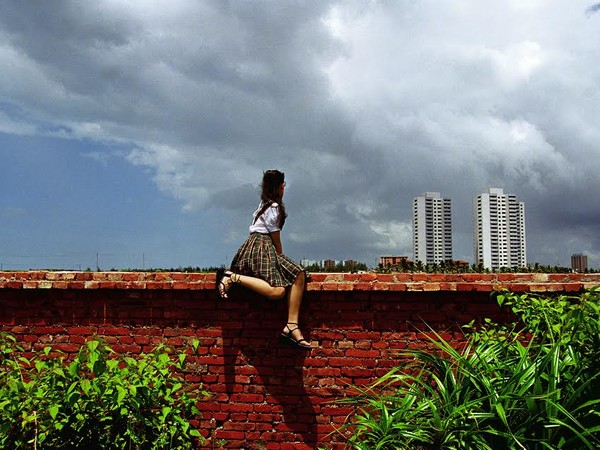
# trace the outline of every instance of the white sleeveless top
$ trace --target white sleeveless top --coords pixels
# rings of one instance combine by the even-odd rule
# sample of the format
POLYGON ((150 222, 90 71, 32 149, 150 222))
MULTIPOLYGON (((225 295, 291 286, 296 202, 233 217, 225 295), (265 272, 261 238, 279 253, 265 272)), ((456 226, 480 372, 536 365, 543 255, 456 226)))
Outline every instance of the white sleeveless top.
POLYGON ((280 231, 279 222, 279 212, 278 203, 273 203, 262 213, 260 217, 256 218, 257 214, 261 211, 263 207, 262 201, 253 214, 253 224, 249 228, 250 233, 257 232, 263 234, 268 234, 273 232, 280 231))

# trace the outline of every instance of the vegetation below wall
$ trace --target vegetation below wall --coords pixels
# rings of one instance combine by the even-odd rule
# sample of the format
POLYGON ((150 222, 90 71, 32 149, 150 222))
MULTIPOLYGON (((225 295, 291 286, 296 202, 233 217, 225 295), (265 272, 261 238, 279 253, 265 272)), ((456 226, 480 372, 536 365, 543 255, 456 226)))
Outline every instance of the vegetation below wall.
MULTIPOLYGON (((180 373, 185 369, 186 352, 173 355, 168 347, 160 346, 150 353, 141 355, 137 358, 116 354, 110 347, 97 340, 90 340, 83 346, 73 360, 67 361, 64 354, 57 353, 49 347, 29 358, 24 357, 23 350, 11 335, 2 334, 0 338, 0 447, 14 449, 79 449, 83 448, 140 449, 181 449, 194 448, 202 439, 199 432, 192 426, 190 420, 197 419, 199 412, 195 404, 208 394, 186 382, 180 373)), ((193 350, 197 349, 198 342, 193 342, 193 350)))
POLYGON ((549 449, 600 449, 600 293, 593 289, 577 297, 564 296, 548 298, 526 294, 503 293, 497 297, 500 305, 508 307, 521 319, 520 323, 501 325, 488 321, 480 329, 471 329, 467 345, 459 351, 434 331, 431 341, 438 351, 410 350, 404 352, 407 363, 391 371, 368 388, 359 388, 361 394, 345 402, 357 405, 358 411, 346 426, 354 432, 350 441, 354 449, 460 449, 464 450, 549 449))
MULTIPOLYGON (((319 345, 310 352, 301 352, 277 343, 286 310, 285 302, 273 302, 245 292, 225 303, 217 298, 214 273, 43 272, 30 272, 0 272, 0 330, 11 334, 22 348, 32 370, 39 368, 50 377, 60 376, 50 365, 63 356, 67 368, 76 358, 82 344, 102 338, 116 353, 138 360, 142 353, 152 353, 155 345, 164 342, 177 351, 168 354, 177 363, 177 352, 186 352, 185 379, 211 393, 210 401, 194 398, 202 417, 188 421, 207 440, 200 448, 217 448, 221 439, 227 440, 225 449, 249 448, 249 443, 274 450, 326 448, 330 450, 346 450, 347 435, 333 432, 355 411, 353 406, 334 403, 352 392, 347 386, 368 386, 405 361, 398 352, 420 349, 431 353, 438 338, 425 330, 424 322, 457 349, 463 349, 470 334, 465 334, 459 325, 488 318, 501 323, 514 320, 514 314, 500 307, 490 294, 501 289, 552 295, 555 302, 568 299, 560 294, 580 295, 584 289, 600 285, 600 274, 431 274, 415 273, 313 274, 307 290, 300 323, 308 338, 319 345), (203 343, 192 355, 189 345, 197 338, 203 343), (47 346, 53 347, 48 355, 41 351, 47 346)), ((80 423, 65 417, 78 417, 61 406, 51 408, 39 398, 67 406, 64 393, 74 384, 74 396, 88 388, 89 375, 73 378, 67 369, 66 379, 56 378, 60 398, 40 390, 33 407, 23 390, 18 394, 0 392, 0 402, 12 398, 10 406, 0 404, 0 411, 13 413, 12 431, 23 433, 21 442, 37 438, 39 449, 44 424, 80 423)), ((85 397, 83 411, 102 411, 120 391, 115 387, 93 401, 85 397)), ((490 383, 501 396, 503 385, 493 378, 490 383)), ((22 381, 17 371, 10 372, 16 387, 22 381)), ((523 357, 523 367, 530 360, 534 346, 523 357)), ((460 415, 459 401, 470 399, 461 396, 452 405, 460 415)), ((104 413, 101 420, 116 421, 117 417, 104 413)), ((36 373, 22 369, 26 381, 36 373)), ((531 302, 539 297, 526 296, 523 301, 531 302)), ((9 442, 0 448, 18 448, 9 442)), ((553 309, 542 305, 538 309, 549 312, 553 309)), ((44 446, 55 439, 47 435, 44 446)), ((504 361, 502 352, 494 361, 504 361)), ((0 416, 0 427, 8 420, 0 416)), ((492 419, 480 422, 487 427, 492 419)), ((471 371, 482 379, 486 375, 471 371)), ((541 357, 535 364, 546 363, 541 357)), ((570 393, 562 389, 563 397, 570 393)), ((444 423, 454 420, 444 417, 444 423)))

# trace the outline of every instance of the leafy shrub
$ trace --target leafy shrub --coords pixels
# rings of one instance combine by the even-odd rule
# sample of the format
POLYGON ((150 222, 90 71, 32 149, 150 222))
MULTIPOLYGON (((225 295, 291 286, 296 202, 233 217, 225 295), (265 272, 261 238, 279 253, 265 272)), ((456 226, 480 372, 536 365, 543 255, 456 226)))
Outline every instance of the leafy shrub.
POLYGON ((597 342, 600 325, 600 297, 597 291, 592 290, 579 297, 544 298, 531 295, 521 296, 505 292, 498 296, 499 303, 510 307, 522 318, 521 331, 514 326, 500 326, 488 321, 485 328, 471 333, 465 348, 457 350, 435 333, 431 339, 438 351, 411 350, 403 354, 406 362, 393 370, 356 396, 346 401, 357 405, 357 411, 347 426, 354 430, 349 444, 356 449, 471 449, 475 450, 540 449, 595 449, 600 447, 600 371, 597 363, 600 351, 597 342))
POLYGON ((600 293, 596 287, 576 296, 561 295, 557 297, 549 297, 526 294, 519 295, 505 291, 498 294, 497 299, 500 306, 508 307, 520 318, 526 332, 531 333, 540 344, 540 350, 549 343, 558 343, 562 345, 572 345, 583 359, 582 364, 595 364, 600 347, 600 293))
MULTIPOLYGON (((21 349, 12 335, 0 335, 0 447, 15 449, 80 449, 84 448, 139 449, 191 449, 202 437, 189 421, 200 414, 195 403, 207 393, 203 391, 195 392, 176 371, 184 370, 187 354, 182 352, 172 357, 169 347, 160 345, 150 353, 140 355, 138 359, 127 356, 118 356, 109 346, 98 340, 92 340, 83 345, 73 361, 67 361, 64 354, 57 354, 49 347, 29 358, 24 357, 21 349)), ((192 348, 197 350, 198 342, 194 341, 192 348)))

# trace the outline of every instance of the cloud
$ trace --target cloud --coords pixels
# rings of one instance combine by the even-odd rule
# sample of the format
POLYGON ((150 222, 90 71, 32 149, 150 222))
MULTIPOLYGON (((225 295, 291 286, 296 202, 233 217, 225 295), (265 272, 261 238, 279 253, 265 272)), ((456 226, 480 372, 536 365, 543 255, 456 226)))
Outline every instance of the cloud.
MULTIPOLYGON (((592 245, 589 237, 557 243, 555 232, 570 230, 575 223, 557 217, 581 217, 588 207, 589 193, 598 190, 599 89, 598 82, 597 25, 580 11, 597 12, 597 4, 532 1, 441 3, 430 0, 419 2, 223 2, 219 1, 127 2, 100 1, 83 7, 75 2, 52 4, 7 3, 0 7, 0 78, 0 131, 12 134, 42 135, 114 145, 124 162, 144 170, 162 192, 179 203, 186 214, 223 217, 222 233, 229 244, 242 238, 258 197, 257 188, 263 169, 280 168, 287 173, 290 220, 286 226, 290 252, 313 259, 339 256, 376 261, 380 253, 411 254, 410 225, 412 197, 426 191, 438 191, 454 200, 456 256, 470 256, 470 207, 473 196, 491 186, 502 187, 526 202, 532 246, 528 254, 536 260, 569 254, 592 245)), ((579 236, 594 236, 599 226, 587 220, 579 236)))

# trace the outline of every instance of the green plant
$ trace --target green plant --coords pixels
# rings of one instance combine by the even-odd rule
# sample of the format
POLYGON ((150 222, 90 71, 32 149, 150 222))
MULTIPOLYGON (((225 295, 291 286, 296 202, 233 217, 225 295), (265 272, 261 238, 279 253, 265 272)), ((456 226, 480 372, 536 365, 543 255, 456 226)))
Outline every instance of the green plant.
MULTIPOLYGON (((151 352, 135 358, 117 355, 109 346, 99 340, 91 340, 85 344, 71 361, 66 361, 66 355, 55 352, 49 347, 27 359, 13 336, 3 334, 0 338, 0 444, 1 448, 68 449, 92 448, 139 449, 178 449, 193 448, 195 443, 203 438, 190 422, 200 414, 195 404, 207 392, 195 390, 181 376, 187 356, 186 351, 173 355, 170 348, 160 345, 151 352)), ((197 350, 198 342, 193 341, 192 349, 197 350)))
POLYGON ((404 353, 405 362, 367 388, 360 389, 359 394, 345 401, 356 405, 357 411, 346 426, 354 430, 349 444, 356 449, 570 449, 594 449, 600 447, 600 371, 597 364, 600 349, 596 344, 598 336, 588 336, 600 326, 599 300, 597 291, 592 290, 579 297, 543 298, 531 295, 521 296, 505 292, 498 297, 500 305, 509 305, 522 320, 522 332, 515 326, 501 326, 487 320, 485 327, 468 335, 467 345, 459 351, 433 331, 431 341, 437 351, 412 350, 404 353))
POLYGON ((507 291, 503 291, 497 294, 497 300, 500 306, 509 307, 520 319, 525 331, 533 334, 540 343, 558 343, 573 345, 581 355, 593 363, 600 349, 600 293, 597 288, 592 288, 578 296, 560 295, 556 297, 550 297, 527 294, 517 294, 507 291))

